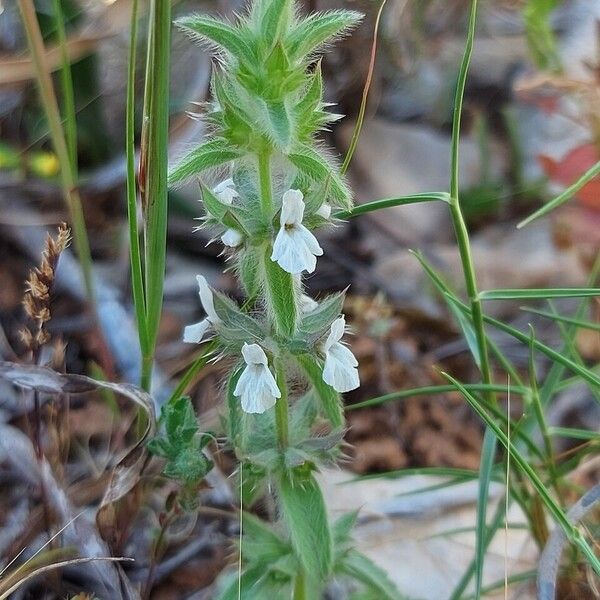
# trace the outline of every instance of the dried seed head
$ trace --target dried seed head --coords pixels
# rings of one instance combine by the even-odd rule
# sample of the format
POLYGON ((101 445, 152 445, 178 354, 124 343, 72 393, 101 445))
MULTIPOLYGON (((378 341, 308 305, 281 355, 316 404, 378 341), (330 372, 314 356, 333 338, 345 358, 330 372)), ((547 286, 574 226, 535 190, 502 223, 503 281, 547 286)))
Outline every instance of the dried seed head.
POLYGON ((51 339, 44 325, 51 319, 50 296, 60 255, 65 248, 70 244, 70 229, 64 223, 59 226, 56 236, 47 235, 42 253, 42 259, 40 265, 31 271, 26 282, 26 289, 23 300, 23 305, 26 315, 33 323, 33 327, 29 329, 25 328, 20 332, 21 339, 28 350, 34 352, 51 339))

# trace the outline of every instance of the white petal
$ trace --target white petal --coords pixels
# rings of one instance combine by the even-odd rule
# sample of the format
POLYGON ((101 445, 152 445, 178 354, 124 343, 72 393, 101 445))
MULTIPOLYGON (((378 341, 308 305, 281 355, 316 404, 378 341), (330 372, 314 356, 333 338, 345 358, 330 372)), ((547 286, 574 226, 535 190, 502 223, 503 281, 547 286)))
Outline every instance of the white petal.
POLYGON ((242 350, 247 365, 240 377, 234 391, 234 395, 240 398, 243 411, 250 413, 263 413, 274 405, 277 399, 281 397, 281 393, 272 374, 267 365, 265 352, 256 344, 249 345, 245 344, 242 350))
POLYGON ((276 237, 271 258, 271 260, 276 261, 282 269, 291 274, 298 274, 304 271, 311 273, 316 269, 316 255, 322 255, 322 250, 319 246, 317 241, 307 229, 300 225, 291 229, 281 228, 276 237))
POLYGON ((268 365, 267 357, 263 349, 257 344, 250 344, 244 343, 242 350, 242 354, 245 361, 247 365, 268 365))
POLYGON ((210 327, 210 323, 207 318, 197 323, 193 324, 185 327, 183 337, 183 342, 188 343, 200 343, 202 340, 205 334, 210 327))
POLYGON ((324 202, 316 212, 317 215, 320 216, 325 219, 329 219, 331 215, 332 209, 331 205, 329 204, 330 203, 324 202))
POLYGON ((307 314, 315 310, 318 306, 318 302, 311 298, 306 294, 302 294, 300 298, 300 309, 302 313, 307 314))
POLYGON ((323 381, 341 393, 350 391, 359 387, 360 383, 357 367, 358 363, 351 351, 340 343, 335 343, 326 354, 325 363, 323 373, 323 381))
POLYGON ((345 317, 342 315, 333 322, 330 327, 330 332, 323 346, 323 350, 327 353, 333 345, 339 342, 342 338, 344 334, 345 330, 345 317))
POLYGON ((298 190, 291 189, 284 193, 280 218, 280 223, 282 227, 286 225, 298 225, 302 223, 304 213, 305 205, 302 192, 298 190))
POLYGON ((233 203, 234 198, 240 197, 236 190, 235 192, 233 179, 229 178, 218 184, 213 190, 213 192, 218 199, 225 204, 230 205, 233 203))
POLYGON ((231 228, 226 230, 224 234, 221 236, 221 240, 224 245, 235 248, 240 245, 243 241, 243 235, 236 229, 231 228))
POLYGON ((218 325, 221 321, 214 308, 213 294, 205 278, 201 274, 196 277, 199 287, 199 294, 202 305, 207 315, 208 320, 214 325, 218 325))
POLYGON ((301 237, 306 245, 310 252, 316 256, 320 256, 323 255, 323 251, 318 242, 315 236, 303 225, 299 225, 293 230, 297 236, 301 237))

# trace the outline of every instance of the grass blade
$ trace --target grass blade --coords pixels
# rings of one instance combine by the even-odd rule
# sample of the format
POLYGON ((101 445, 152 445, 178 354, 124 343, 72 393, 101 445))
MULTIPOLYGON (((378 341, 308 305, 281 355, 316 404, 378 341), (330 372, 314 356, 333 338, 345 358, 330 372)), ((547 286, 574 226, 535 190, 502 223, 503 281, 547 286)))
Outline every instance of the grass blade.
POLYGON ((350 142, 349 147, 340 170, 340 174, 345 174, 347 171, 357 146, 365 116, 367 102, 372 80, 375 64, 377 49, 377 40, 381 16, 387 0, 382 0, 378 11, 376 17, 374 28, 370 59, 367 75, 362 93, 362 97, 357 120, 350 142))
POLYGON ((579 328, 596 331, 600 331, 600 323, 595 323, 577 318, 571 317, 567 317, 562 315, 547 311, 525 307, 520 307, 523 311, 551 319, 555 321, 577 326, 579 328))
POLYGON ((132 282, 132 292, 140 345, 142 355, 147 355, 149 351, 149 344, 146 319, 146 304, 144 292, 143 270, 140 246, 140 233, 138 227, 137 202, 137 190, 135 170, 135 77, 137 34, 138 0, 133 0, 131 9, 130 42, 128 66, 126 121, 126 144, 127 178, 126 182, 130 261, 132 282))
POLYGON ((19 0, 19 7, 34 66, 41 99, 49 129, 53 147, 60 165, 60 177, 63 196, 70 214, 70 218, 73 231, 74 243, 81 266, 87 298, 91 305, 95 307, 95 297, 92 270, 92 261, 84 215, 74 172, 71 167, 71 161, 68 148, 62 128, 61 118, 55 93, 51 78, 42 36, 34 5, 33 0, 19 0))
POLYGON ((474 396, 459 382, 448 374, 443 375, 454 384, 474 410, 492 431, 498 440, 510 454, 512 461, 527 478, 535 489, 543 503, 558 525, 562 528, 570 542, 576 545, 588 559, 590 565, 596 574, 600 575, 600 561, 595 555, 592 549, 577 528, 572 525, 564 512, 552 497, 548 489, 541 480, 535 470, 509 440, 507 436, 474 396))
POLYGON ((168 199, 167 192, 169 100, 169 89, 171 6, 170 0, 151 0, 150 9, 146 78, 142 140, 142 157, 140 161, 140 175, 145 217, 145 293, 148 346, 142 358, 142 387, 150 390, 153 359, 162 307, 166 258, 167 212, 168 199))
POLYGON ((53 0, 53 9, 55 26, 61 58, 61 66, 60 73, 62 102, 64 109, 65 137, 72 171, 74 178, 78 179, 77 142, 77 130, 73 83, 67 45, 64 18, 60 0, 53 0))
POLYGON ((573 297, 593 297, 600 296, 600 289, 588 288, 559 288, 535 289, 504 289, 481 291, 478 296, 482 300, 509 300, 532 299, 572 298, 573 297))
POLYGON ((600 174, 600 160, 589 169, 575 182, 565 190, 557 197, 549 202, 518 224, 517 228, 522 228, 539 218, 545 215, 566 202, 590 181, 600 174))
POLYGON ((447 192, 427 192, 395 198, 383 199, 358 205, 348 210, 339 211, 334 214, 334 217, 340 219, 347 219, 371 212, 393 207, 425 202, 440 201, 448 203, 450 197, 447 192))
POLYGON ((489 488, 492 476, 497 448, 497 440, 490 428, 486 428, 483 441, 480 461, 478 495, 476 517, 476 538, 475 561, 475 576, 476 598, 480 598, 483 580, 483 569, 485 557, 486 546, 485 542, 486 522, 487 509, 489 496, 489 488))

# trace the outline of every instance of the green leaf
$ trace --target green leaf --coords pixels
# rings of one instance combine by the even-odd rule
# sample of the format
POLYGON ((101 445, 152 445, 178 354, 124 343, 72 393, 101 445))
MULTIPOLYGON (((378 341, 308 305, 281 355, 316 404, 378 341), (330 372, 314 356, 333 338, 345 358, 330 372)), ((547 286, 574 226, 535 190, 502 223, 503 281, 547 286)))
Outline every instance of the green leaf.
POLYGON ((520 470, 529 480, 549 512, 565 533, 569 541, 577 546, 587 558, 590 565, 596 573, 600 575, 600 561, 596 556, 587 541, 571 523, 559 504, 555 501, 547 487, 543 483, 535 469, 510 441, 508 437, 477 399, 466 390, 462 384, 448 374, 444 374, 447 380, 454 384, 474 410, 493 432, 498 440, 510 454, 511 458, 516 468, 520 470))
POLYGON ((251 247, 243 251, 239 252, 238 263, 238 274, 246 295, 250 300, 256 297, 260 288, 260 284, 258 276, 259 262, 255 249, 251 247))
MULTIPOLYGON (((450 392, 454 390, 454 386, 450 385, 440 385, 438 386, 427 386, 394 392, 347 406, 345 410, 350 411, 372 406, 377 406, 389 402, 406 399, 414 396, 425 395, 431 395, 450 392)), ((523 396, 529 394, 529 388, 522 386, 508 386, 505 384, 485 384, 466 384, 466 388, 470 391, 478 391, 507 392, 509 389, 512 394, 523 396)))
POLYGON ((287 598, 291 597, 291 579, 284 579, 281 574, 270 572, 267 565, 262 565, 244 571, 239 580, 237 572, 230 575, 224 588, 216 594, 216 600, 241 600, 260 600, 282 598, 287 598))
POLYGON ((283 556, 292 552, 290 545, 280 538, 267 523, 259 519, 251 513, 244 512, 242 519, 242 556, 249 564, 256 563, 262 563, 262 566, 271 564, 275 562, 283 556))
POLYGON ((517 228, 522 228, 529 224, 533 221, 545 215, 566 202, 572 197, 591 180, 600 175, 600 160, 589 169, 575 182, 564 191, 557 197, 546 204, 541 208, 525 219, 518 224, 517 228))
POLYGON ((450 199, 449 193, 443 192, 426 192, 397 198, 383 199, 361 204, 350 209, 336 212, 333 216, 339 219, 346 219, 355 217, 364 214, 388 208, 418 203, 440 201, 448 203, 450 199))
POLYGON ((449 308, 459 325, 462 331, 470 351, 478 368, 481 370, 481 356, 477 337, 474 326, 471 320, 449 299, 454 297, 452 292, 447 284, 443 281, 441 277, 431 266, 420 252, 413 252, 413 255, 418 259, 426 273, 446 301, 449 308))
POLYGON ((308 377, 320 401, 324 415, 327 417, 334 429, 342 428, 344 425, 343 408, 340 395, 330 386, 324 382, 322 378, 323 366, 316 358, 309 354, 303 354, 296 357, 296 359, 308 377))
POLYGON ((265 292, 268 305, 273 314, 278 334, 286 339, 294 336, 297 327, 298 313, 295 284, 293 275, 285 271, 275 262, 271 260, 272 247, 268 245, 263 258, 263 275, 265 283, 265 292))
POLYGON ((269 121, 269 126, 268 137, 272 139, 284 152, 288 149, 291 139, 292 129, 288 113, 284 102, 268 101, 265 106, 269 121))
POLYGON ((271 0, 264 13, 262 21, 261 32, 262 37, 268 41, 276 43, 285 31, 290 20, 291 12, 291 0, 271 0))
POLYGON ((367 557, 361 553, 355 550, 350 550, 343 558, 335 570, 351 577, 364 585, 369 591, 374 593, 374 597, 384 600, 399 600, 403 597, 395 585, 390 579, 385 571, 376 565, 367 557))
POLYGON ((171 171, 168 178, 169 186, 183 181, 209 168, 213 168, 236 159, 242 156, 242 152, 233 148, 229 147, 226 141, 222 139, 214 139, 203 144, 183 157, 175 167, 171 171))
POLYGON ((286 45, 289 49, 291 55, 296 59, 303 58, 314 51, 323 44, 344 33, 359 23, 362 19, 362 15, 358 12, 342 10, 335 10, 326 12, 314 13, 303 20, 292 30, 286 41, 286 45))
POLYGON ((247 314, 243 313, 235 303, 224 295, 213 290, 213 299, 215 312, 222 321, 218 329, 219 336, 226 341, 237 342, 259 342, 263 340, 264 336, 263 330, 258 322, 247 314))
POLYGON ((600 323, 597 323, 590 321, 577 318, 560 315, 552 312, 529 308, 530 307, 520 307, 523 311, 541 316, 551 319, 555 321, 577 326, 578 328, 587 329, 595 331, 600 331, 600 323))
POLYGON ((193 406, 189 397, 181 397, 171 402, 167 403, 162 407, 160 420, 165 423, 165 428, 168 436, 181 441, 182 443, 186 443, 190 441, 199 428, 193 406))
POLYGON ((317 308, 309 313, 303 316, 299 328, 302 333, 310 335, 318 334, 323 335, 335 319, 340 316, 345 298, 345 291, 328 297, 324 301, 320 302, 317 308))
POLYGON ((207 212, 213 217, 219 221, 222 221, 227 213, 230 207, 218 199, 211 190, 204 183, 200 182, 202 204, 207 212))
POLYGON ((335 545, 341 545, 346 543, 350 540, 351 532, 356 523, 358 517, 359 511, 357 510, 345 514, 338 518, 334 523, 332 527, 332 535, 335 545))
POLYGON ((560 288, 532 289, 505 289, 481 291, 478 296, 480 300, 510 300, 533 299, 568 298, 575 297, 593 297, 600 296, 600 289, 588 288, 560 288))
POLYGON ((350 199, 351 195, 347 186, 343 180, 338 174, 336 169, 318 152, 307 145, 300 145, 295 152, 288 155, 290 162, 309 178, 317 182, 329 184, 329 189, 333 198, 346 207, 350 209, 350 199))
POLYGON ((252 60, 254 56, 254 50, 243 38, 238 29, 220 20, 208 16, 195 14, 182 17, 175 21, 175 25, 189 34, 194 38, 212 42, 225 50, 230 54, 242 62, 252 60))
POLYGON ((289 529, 292 543, 295 553, 309 576, 318 581, 324 581, 331 572, 332 564, 332 540, 328 522, 326 509, 321 492, 312 474, 305 474, 297 470, 280 476, 278 483, 280 504, 283 519, 289 529))
POLYGON ((497 441, 492 431, 488 428, 485 432, 482 447, 480 462, 478 489, 476 524, 476 536, 475 540, 476 544, 475 555, 475 574, 476 596, 479 597, 481 591, 483 580, 483 570, 485 557, 486 545, 487 510, 489 498, 489 489, 492 478, 497 447, 497 441))
POLYGON ((304 95, 299 102, 297 102, 294 108, 294 112, 296 116, 296 121, 302 123, 309 119, 320 104, 323 96, 323 87, 321 63, 320 60, 316 66, 313 75, 311 76, 309 84, 304 95))

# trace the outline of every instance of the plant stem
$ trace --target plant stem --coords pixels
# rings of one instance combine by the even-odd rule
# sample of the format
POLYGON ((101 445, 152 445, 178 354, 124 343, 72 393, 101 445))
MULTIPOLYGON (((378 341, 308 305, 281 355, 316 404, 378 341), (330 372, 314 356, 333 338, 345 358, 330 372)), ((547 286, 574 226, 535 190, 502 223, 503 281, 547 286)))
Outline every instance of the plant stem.
POLYGON ((146 318, 146 305, 145 301, 142 263, 140 245, 140 233, 138 228, 137 207, 137 189, 135 175, 135 80, 138 0, 133 0, 132 7, 130 29, 130 43, 128 63, 126 132, 127 178, 127 207, 130 259, 132 282, 132 290, 140 347, 143 356, 147 355, 149 349, 146 318))
POLYGON ((19 6, 35 71, 40 94, 49 128, 51 140, 60 165, 60 178, 64 199, 69 211, 73 231, 74 243, 81 266, 88 300, 91 305, 95 308, 95 297, 92 273, 92 262, 84 215, 74 172, 62 127, 58 105, 46 59, 44 44, 33 2, 33 0, 19 0, 19 6))
MULTIPOLYGON (((461 120, 464 94, 467 75, 473 48, 477 11, 477 0, 471 0, 467 40, 458 78, 455 97, 452 132, 451 165, 450 198, 449 204, 451 217, 457 240, 465 281, 466 288, 470 303, 473 324, 475 331, 480 358, 480 366, 483 382, 487 384, 492 383, 481 301, 478 297, 478 290, 475 270, 468 232, 462 211, 459 198, 459 153, 461 120)), ((489 390, 485 392, 489 402, 495 404, 495 394, 489 390)))
POLYGON ((271 177, 270 160, 270 155, 268 151, 263 151, 258 156, 258 161, 259 181, 261 197, 261 206, 263 214, 266 220, 270 221, 272 217, 273 205, 271 177))
POLYGON ((285 370, 280 363, 276 363, 276 378, 278 387, 281 393, 281 397, 277 401, 275 405, 275 414, 279 446, 281 450, 287 449, 289 442, 289 430, 288 407, 288 394, 285 370))
POLYGON ((61 85, 62 101, 64 105, 66 141, 71 163, 71 168, 75 179, 78 179, 77 142, 77 131, 73 84, 70 64, 67 47, 64 19, 60 0, 53 0, 53 9, 58 42, 61 55, 61 85))
POLYGON ((293 600, 307 600, 305 576, 303 571, 299 570, 296 576, 293 595, 293 600))
MULTIPOLYGON (((479 297, 475 270, 467 228, 462 211, 459 196, 459 159, 460 133, 463 102, 467 76, 473 49, 477 12, 477 0, 471 0, 467 38, 458 76, 454 104, 451 145, 450 199, 449 205, 451 217, 459 249, 466 288, 471 308, 471 317, 477 343, 479 358, 478 364, 484 384, 491 384, 492 380, 481 301, 479 297)), ((489 492, 490 472, 493 467, 493 459, 486 462, 482 460, 480 467, 476 530, 475 569, 475 594, 478 599, 481 593, 485 551, 487 547, 485 537, 480 532, 485 530, 489 492)), ((490 406, 496 406, 496 395, 488 389, 484 394, 490 406)), ((489 455, 495 455, 495 439, 488 449, 489 455)), ((488 429, 484 441, 492 435, 488 429)))

